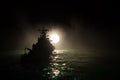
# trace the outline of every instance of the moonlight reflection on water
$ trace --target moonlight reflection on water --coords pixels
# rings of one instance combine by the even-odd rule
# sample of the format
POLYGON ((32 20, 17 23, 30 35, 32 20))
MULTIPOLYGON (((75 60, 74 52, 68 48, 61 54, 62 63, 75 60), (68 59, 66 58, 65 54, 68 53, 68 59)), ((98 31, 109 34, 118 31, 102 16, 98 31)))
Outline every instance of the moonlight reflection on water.
POLYGON ((87 63, 88 63, 89 60, 86 59, 89 59, 87 55, 86 56, 85 58, 83 54, 69 52, 66 50, 56 50, 57 53, 54 53, 54 56, 50 57, 52 58, 52 60, 49 65, 50 66, 48 66, 42 70, 45 70, 43 71, 47 73, 43 74, 44 78, 51 79, 49 80, 53 80, 56 79, 54 80, 64 79, 66 78, 67 80, 71 79, 69 80, 76 78, 76 76, 80 76, 81 71, 79 71, 83 68, 79 68, 85 65, 87 63), (75 72, 77 72, 77 75, 75 75, 75 72))
MULTIPOLYGON (((20 64, 10 65, 12 66, 8 67, 10 68, 5 70, 9 70, 9 71, 8 76, 13 79, 14 78, 15 80, 19 78, 22 79, 31 80, 33 78, 35 80, 89 80, 92 76, 92 78, 97 77, 96 79, 98 80, 99 76, 101 75, 101 71, 105 71, 106 70, 101 70, 103 65, 105 64, 101 65, 101 64, 97 62, 96 64, 95 59, 100 59, 95 56, 95 54, 88 52, 90 53, 78 51, 72 50, 74 51, 68 50, 55 50, 56 53, 54 53, 50 60, 51 60, 49 64, 45 66, 41 67, 29 66, 27 66, 27 68, 22 67, 20 64)), ((4 69, 3 72, 5 72, 4 69)), ((18 54, 17 52, 16 54, 18 54)), ((5 71, 7 72, 8 72, 8 71, 5 71)))
POLYGON ((53 58, 52 56, 52 60, 50 64, 50 65, 45 68, 44 67, 44 71, 47 73, 43 76, 50 79, 57 79, 63 76, 64 76, 66 68, 67 68, 66 64, 62 59, 60 62, 60 60, 62 56, 56 54, 53 58))

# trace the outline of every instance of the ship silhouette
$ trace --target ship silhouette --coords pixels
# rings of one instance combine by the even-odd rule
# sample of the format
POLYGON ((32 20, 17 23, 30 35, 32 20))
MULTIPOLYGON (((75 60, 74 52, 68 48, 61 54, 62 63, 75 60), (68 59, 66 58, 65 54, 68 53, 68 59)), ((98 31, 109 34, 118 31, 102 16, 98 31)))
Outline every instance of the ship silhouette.
POLYGON ((48 30, 43 27, 42 28, 42 29, 38 31, 40 31, 40 35, 38 39, 37 43, 32 45, 32 49, 28 48, 25 48, 25 53, 26 54, 22 55, 21 59, 21 63, 24 65, 31 65, 40 66, 38 65, 42 66, 48 64, 50 60, 50 58, 52 55, 55 48, 51 43, 51 41, 49 39, 47 34, 48 30))

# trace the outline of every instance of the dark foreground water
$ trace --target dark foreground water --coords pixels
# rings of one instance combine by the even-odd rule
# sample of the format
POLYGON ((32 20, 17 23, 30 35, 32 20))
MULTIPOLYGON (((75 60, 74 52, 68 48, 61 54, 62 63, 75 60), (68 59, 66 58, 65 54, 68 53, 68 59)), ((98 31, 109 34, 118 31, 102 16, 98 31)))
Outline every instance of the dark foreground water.
MULTIPOLYGON (((1 66, 1 80, 3 77, 3 80, 7 79, 18 80, 105 80, 114 79, 118 80, 119 76, 119 70, 120 66, 119 65, 119 61, 117 60, 117 56, 115 59, 114 56, 101 56, 100 54, 93 52, 95 53, 77 51, 71 50, 72 51, 60 50, 55 52, 58 52, 52 58, 51 63, 50 61, 49 65, 45 66, 41 69, 41 68, 32 67, 32 69, 26 68, 24 68, 21 64, 17 63, 19 62, 19 57, 15 56, 13 57, 18 57, 12 59, 14 63, 10 63, 8 67, 7 63, 5 66, 1 66)), ((7 57, 7 59, 3 59, 8 61, 0 61, 0 62, 9 63, 11 58, 10 57, 7 57)), ((18 55, 17 52, 16 54, 18 55)))

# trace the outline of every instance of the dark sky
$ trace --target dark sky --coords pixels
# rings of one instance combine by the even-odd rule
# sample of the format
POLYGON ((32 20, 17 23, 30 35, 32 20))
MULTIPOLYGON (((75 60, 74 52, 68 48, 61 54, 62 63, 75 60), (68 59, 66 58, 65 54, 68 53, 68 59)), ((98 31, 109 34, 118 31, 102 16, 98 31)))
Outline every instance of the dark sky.
POLYGON ((25 32, 38 28, 39 27, 35 25, 43 24, 47 25, 52 24, 65 25, 60 27, 64 30, 66 37, 70 36, 69 37, 64 39, 70 43, 69 46, 71 45, 75 45, 79 47, 80 44, 89 48, 93 47, 91 48, 103 48, 103 47, 109 50, 110 49, 118 49, 119 47, 119 24, 120 18, 119 11, 119 7, 111 1, 107 2, 91 1, 88 2, 57 2, 59 3, 51 2, 30 2, 14 3, 10 2, 6 3, 7 2, 1 3, 0 10, 1 27, 0 32, 1 38, 0 45, 1 43, 0 50, 23 49, 21 48, 24 48, 25 41, 24 43, 25 36, 23 36, 25 32), (71 33, 71 37, 70 35, 71 33))

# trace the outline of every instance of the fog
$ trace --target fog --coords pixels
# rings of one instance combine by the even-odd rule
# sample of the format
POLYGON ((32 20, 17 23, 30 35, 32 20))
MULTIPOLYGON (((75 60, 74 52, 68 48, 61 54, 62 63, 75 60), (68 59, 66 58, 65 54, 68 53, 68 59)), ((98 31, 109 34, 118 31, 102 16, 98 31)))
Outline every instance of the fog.
MULTIPOLYGON (((13 14, 15 14, 10 23, 12 24, 7 23, 10 21, 6 21, 5 23, 9 25, 4 25, 2 29, 1 30, 1 38, 2 36, 1 43, 1 50, 15 50, 22 49, 22 50, 26 47, 27 47, 31 48, 33 43, 36 43, 39 36, 40 35, 38 29, 42 29, 41 28, 43 25, 49 30, 48 35, 50 35, 50 33, 55 32, 60 36, 60 42, 55 45, 56 49, 79 49, 83 50, 83 49, 87 50, 102 51, 106 51, 110 52, 113 51, 118 51, 119 36, 119 32, 118 25, 114 25, 111 20, 106 19, 106 17, 103 19, 102 19, 105 15, 103 16, 103 14, 100 16, 96 15, 97 18, 95 18, 95 12, 93 15, 92 13, 90 14, 85 15, 85 11, 84 14, 82 11, 79 15, 76 11, 76 13, 72 13, 62 12, 65 14, 55 14, 54 12, 48 13, 47 12, 44 16, 43 13, 39 14, 40 12, 36 14, 36 9, 34 14, 24 11, 23 12, 22 9, 17 11, 13 14), (53 15, 52 13, 54 13, 53 15), (31 15, 33 16, 30 16, 31 15)), ((61 11, 57 12, 59 13, 61 11)), ((98 14, 97 12, 96 14, 98 14)), ((87 11, 86 12, 87 14, 87 11)))
POLYGON ((96 28, 97 25, 93 25, 85 26, 81 18, 81 21, 75 17, 72 17, 69 23, 71 24, 64 24, 61 22, 47 22, 43 24, 41 23, 37 23, 33 25, 32 25, 28 22, 22 22, 21 21, 22 25, 19 25, 21 29, 20 33, 17 33, 19 34, 15 36, 15 39, 18 35, 19 36, 17 40, 13 42, 14 46, 14 48, 19 49, 25 49, 23 48, 27 47, 31 48, 33 43, 36 43, 38 38, 40 34, 38 30, 39 28, 40 30, 43 25, 50 31, 48 31, 48 35, 50 35, 52 33, 57 33, 60 37, 60 42, 55 45, 56 49, 77 49, 84 50, 101 51, 108 51, 108 52, 113 50, 114 52, 114 49, 117 49, 117 41, 116 43, 117 37, 117 29, 111 29, 107 27, 108 28, 101 27, 100 30, 97 26, 96 28))

